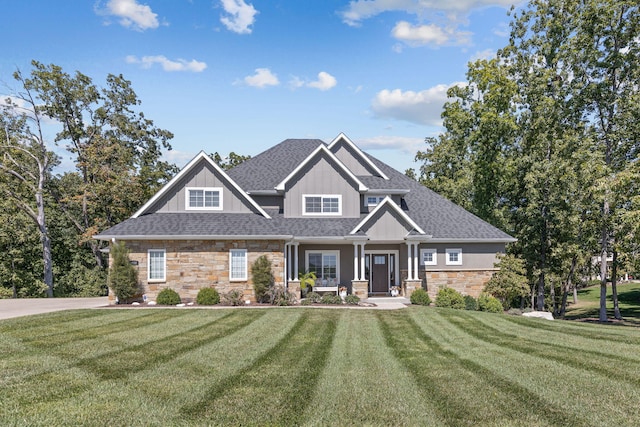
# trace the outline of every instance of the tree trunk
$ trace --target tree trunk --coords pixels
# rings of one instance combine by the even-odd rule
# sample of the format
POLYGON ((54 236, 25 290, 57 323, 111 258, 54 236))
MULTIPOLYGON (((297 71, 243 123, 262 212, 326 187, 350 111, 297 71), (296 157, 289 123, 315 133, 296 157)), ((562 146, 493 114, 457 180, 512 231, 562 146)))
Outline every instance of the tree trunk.
POLYGON ((573 289, 573 303, 576 304, 577 304, 578 300, 578 297, 577 288, 574 284, 573 289))
POLYGON ((617 290, 617 251, 614 249, 613 253, 611 281, 612 285, 612 291, 614 311, 614 317, 618 320, 623 320, 619 308, 619 304, 617 290))
POLYGON ((603 215, 604 219, 601 232, 601 246, 600 255, 601 259, 600 268, 600 277, 601 281, 600 290, 600 297, 599 320, 601 322, 606 322, 608 321, 606 305, 607 286, 607 257, 608 239, 609 235, 608 230, 608 225, 606 220, 609 214, 609 204, 606 198, 603 204, 603 215))
POLYGON ((40 238, 43 249, 43 269, 44 267, 43 278, 44 282, 47 287, 47 297, 52 298, 53 296, 53 267, 51 245, 51 241, 46 224, 44 206, 44 200, 42 192, 45 179, 43 170, 41 170, 41 174, 38 193, 36 194, 37 216, 37 223, 40 234, 40 238))

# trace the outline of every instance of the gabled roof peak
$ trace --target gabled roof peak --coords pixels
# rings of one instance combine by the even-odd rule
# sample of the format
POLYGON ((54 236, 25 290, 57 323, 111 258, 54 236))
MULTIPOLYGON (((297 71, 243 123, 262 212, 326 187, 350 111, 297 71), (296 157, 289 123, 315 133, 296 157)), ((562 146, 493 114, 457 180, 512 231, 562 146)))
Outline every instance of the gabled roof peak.
POLYGON ((366 165, 373 169, 381 177, 386 180, 389 180, 388 176, 369 159, 360 148, 351 141, 345 134, 341 132, 328 146, 328 148, 330 151, 335 153, 334 148, 342 142, 346 143, 366 165))
POLYGON ((399 214, 419 235, 426 235, 422 228, 410 217, 388 196, 387 196, 366 216, 362 220, 350 233, 350 235, 354 235, 382 209, 385 207, 389 207, 399 214))

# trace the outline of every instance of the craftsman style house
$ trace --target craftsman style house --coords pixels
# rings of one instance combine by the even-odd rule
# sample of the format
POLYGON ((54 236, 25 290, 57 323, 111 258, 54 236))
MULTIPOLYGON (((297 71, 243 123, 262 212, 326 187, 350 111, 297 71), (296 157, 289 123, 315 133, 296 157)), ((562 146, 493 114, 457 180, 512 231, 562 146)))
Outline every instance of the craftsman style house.
POLYGON ((317 275, 316 290, 335 291, 342 285, 357 296, 387 295, 394 285, 406 296, 421 286, 433 297, 440 287, 450 287, 477 297, 495 269, 496 254, 505 250, 505 244, 515 239, 378 160, 364 153, 343 133, 328 144, 316 139, 288 139, 226 172, 201 152, 129 219, 97 235, 95 239, 125 242, 145 293, 153 299, 162 288, 174 288, 184 300, 194 298, 200 288, 214 286, 220 293, 241 289, 245 299, 254 300, 250 265, 262 254, 271 259, 276 282, 299 294, 299 272, 312 271, 317 275))

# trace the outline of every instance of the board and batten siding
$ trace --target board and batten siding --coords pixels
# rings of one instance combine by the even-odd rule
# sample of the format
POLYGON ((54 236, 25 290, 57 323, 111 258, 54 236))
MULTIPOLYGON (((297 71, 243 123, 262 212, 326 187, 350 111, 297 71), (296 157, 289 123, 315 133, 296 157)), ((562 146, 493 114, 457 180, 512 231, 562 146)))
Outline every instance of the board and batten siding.
POLYGON ((374 172, 371 167, 364 162, 360 157, 360 156, 353 152, 353 149, 344 143, 340 143, 332 150, 338 159, 356 176, 375 176, 374 172))
POLYGON ((360 196, 356 185, 349 176, 344 173, 333 161, 329 161, 325 155, 321 155, 310 162, 295 176, 288 182, 285 189, 284 204, 284 217, 309 217, 313 215, 303 215, 303 195, 341 195, 342 211, 341 217, 356 218, 360 216, 360 196))
MULTIPOLYGON (((240 213, 247 213, 254 212, 255 209, 248 204, 227 181, 223 179, 215 169, 210 164, 203 160, 190 171, 166 194, 153 205, 151 210, 155 212, 185 212, 186 187, 217 187, 222 188, 222 197, 223 211, 217 210, 211 210, 211 212, 240 213)), ((200 209, 198 212, 206 212, 207 210, 200 209)))
POLYGON ((368 223, 363 228, 363 230, 367 235, 370 241, 395 241, 403 239, 411 230, 412 228, 398 213, 386 207, 382 206, 382 209, 375 213, 368 223))

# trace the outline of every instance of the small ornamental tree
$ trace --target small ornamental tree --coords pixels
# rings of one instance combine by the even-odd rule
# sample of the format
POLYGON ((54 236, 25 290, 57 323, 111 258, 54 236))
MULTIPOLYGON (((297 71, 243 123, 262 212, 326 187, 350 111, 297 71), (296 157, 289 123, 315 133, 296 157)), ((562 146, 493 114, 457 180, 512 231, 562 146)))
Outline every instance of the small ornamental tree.
POLYGON ((273 286, 275 281, 272 271, 272 262, 264 255, 262 255, 253 263, 251 271, 252 275, 254 289, 257 302, 270 302, 269 291, 273 286))
POLYGON ((498 255, 498 262, 494 265, 499 269, 488 282, 483 291, 497 298, 501 303, 504 309, 507 310, 515 305, 519 305, 521 300, 529 295, 530 291, 523 260, 513 255, 498 255))
POLYGON ((108 280, 109 288, 111 288, 119 302, 125 302, 134 296, 139 292, 138 283, 137 271, 134 266, 130 263, 128 250, 125 246, 124 242, 117 242, 112 245, 111 250, 112 258, 112 263, 110 268, 108 280))

